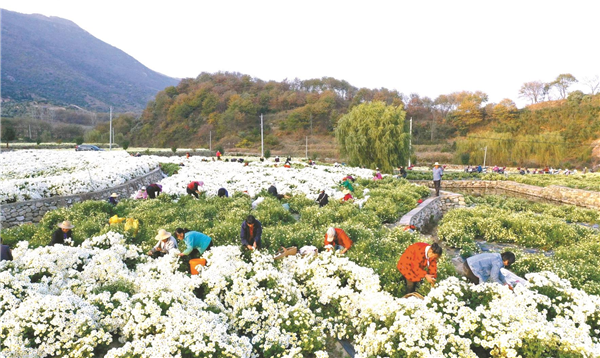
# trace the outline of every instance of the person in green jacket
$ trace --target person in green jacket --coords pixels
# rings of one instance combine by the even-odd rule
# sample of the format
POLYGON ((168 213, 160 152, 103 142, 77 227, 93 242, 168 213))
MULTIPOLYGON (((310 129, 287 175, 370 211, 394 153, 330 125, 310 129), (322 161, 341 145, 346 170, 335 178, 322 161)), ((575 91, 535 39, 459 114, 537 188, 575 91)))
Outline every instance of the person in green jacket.
POLYGON ((189 261, 193 259, 198 258, 206 251, 212 247, 212 239, 208 236, 202 233, 195 231, 191 231, 187 229, 179 228, 175 229, 176 238, 179 240, 183 240, 186 245, 186 250, 178 255, 181 257, 186 256, 187 265, 189 268, 189 261))
POLYGON ((341 185, 348 190, 352 192, 354 192, 354 189, 351 182, 351 179, 354 179, 350 176, 348 176, 344 178, 341 185))

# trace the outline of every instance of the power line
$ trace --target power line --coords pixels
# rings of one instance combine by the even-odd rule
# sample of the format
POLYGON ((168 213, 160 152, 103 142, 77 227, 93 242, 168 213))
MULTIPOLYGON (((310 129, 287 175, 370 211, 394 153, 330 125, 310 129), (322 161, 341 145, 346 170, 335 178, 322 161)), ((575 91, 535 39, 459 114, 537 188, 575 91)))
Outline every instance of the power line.
POLYGON ((569 144, 572 146, 584 147, 588 147, 592 144, 586 144, 578 143, 578 144, 571 142, 566 141, 561 143, 561 142, 538 141, 530 140, 520 140, 503 138, 483 137, 469 136, 471 137, 467 137, 467 139, 472 139, 470 138, 479 139, 491 140, 508 141, 526 143, 541 143, 548 144, 565 145, 569 144))

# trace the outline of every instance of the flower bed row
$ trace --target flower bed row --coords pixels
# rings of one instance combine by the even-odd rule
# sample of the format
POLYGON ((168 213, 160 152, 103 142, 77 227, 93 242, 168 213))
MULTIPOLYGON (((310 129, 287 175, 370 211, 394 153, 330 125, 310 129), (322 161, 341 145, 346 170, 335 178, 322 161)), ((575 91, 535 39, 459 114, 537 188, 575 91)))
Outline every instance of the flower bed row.
MULTIPOLYGON (((476 173, 454 172, 448 171, 444 173, 443 180, 468 180, 472 179, 491 180, 507 180, 514 181, 519 183, 543 187, 554 185, 562 186, 579 189, 596 191, 600 191, 600 173, 591 173, 583 174, 581 173, 568 175, 532 174, 521 175, 519 174, 512 174, 508 175, 492 173, 482 174, 476 173)), ((432 180, 432 171, 413 171, 407 171, 407 180, 432 180)))
POLYGON ((558 208, 548 204, 531 203, 525 204, 523 200, 502 198, 490 196, 483 199, 467 198, 466 201, 477 206, 451 211, 444 216, 438 228, 438 237, 452 247, 461 249, 463 254, 468 256, 478 251, 476 240, 501 243, 511 243, 523 248, 538 248, 552 253, 550 255, 525 253, 517 249, 517 261, 513 268, 517 274, 547 270, 556 273, 562 278, 570 280, 574 286, 593 294, 600 294, 600 274, 597 269, 600 264, 600 256, 591 253, 600 252, 600 231, 586 226, 567 222, 565 218, 570 221, 598 222, 598 213, 592 210, 570 207, 565 205, 558 208))
POLYGON ((24 151, 1 152, 2 169, 0 176, 0 203, 39 199, 54 196, 62 196, 99 190, 108 188, 122 184, 127 181, 143 175, 158 167, 158 157, 132 157, 123 151, 103 152, 78 152, 71 150, 22 150, 24 151))
POLYGON ((327 253, 309 257, 289 257, 275 263, 271 255, 259 252, 244 257, 237 246, 217 246, 205 254, 209 264, 195 277, 177 271, 177 256, 167 256, 156 260, 148 259, 139 247, 128 243, 124 235, 109 232, 84 241, 80 247, 40 247, 33 249, 23 242, 14 250, 15 262, 0 262, 0 351, 5 357, 44 356, 86 357, 216 357, 327 357, 327 347, 333 339, 348 339, 353 341, 358 357, 477 357, 476 351, 485 350, 495 357, 538 356, 586 357, 599 355, 600 299, 570 287, 569 283, 548 272, 527 275, 530 285, 516 287, 514 292, 495 284, 471 285, 454 278, 444 280, 423 300, 397 298, 380 289, 379 278, 371 269, 362 267, 349 259, 327 253))

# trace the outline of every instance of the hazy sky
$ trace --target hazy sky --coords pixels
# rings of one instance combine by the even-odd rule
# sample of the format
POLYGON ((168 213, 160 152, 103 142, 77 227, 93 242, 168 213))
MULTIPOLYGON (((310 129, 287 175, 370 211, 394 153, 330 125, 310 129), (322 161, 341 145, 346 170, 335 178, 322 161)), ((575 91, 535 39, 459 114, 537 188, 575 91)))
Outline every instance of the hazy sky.
MULTIPOLYGON (((517 97, 522 83, 538 80, 549 83, 562 73, 570 73, 580 80, 600 74, 600 48, 598 44, 600 0, 536 1, 532 0, 474 1, 429 0, 415 1, 208 1, 96 1, 2 0, 1 8, 24 13, 36 13, 68 19, 101 40, 122 50, 153 70, 174 77, 195 77, 202 72, 230 71, 244 73, 263 80, 306 79, 328 76, 347 81, 357 87, 396 89, 405 94, 415 93, 433 98, 456 91, 483 91, 489 95, 490 102, 498 102, 504 98, 512 99, 520 107, 527 102, 517 97)), ((590 93, 583 84, 572 87, 590 93)))

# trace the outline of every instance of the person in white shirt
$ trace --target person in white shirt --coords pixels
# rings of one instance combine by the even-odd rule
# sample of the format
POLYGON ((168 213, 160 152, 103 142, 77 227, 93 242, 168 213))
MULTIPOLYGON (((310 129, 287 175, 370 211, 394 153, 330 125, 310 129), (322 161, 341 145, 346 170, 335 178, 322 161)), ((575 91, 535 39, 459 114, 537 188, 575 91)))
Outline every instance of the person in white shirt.
POLYGON ((156 237, 157 243, 152 250, 148 251, 148 255, 154 258, 162 257, 170 252, 170 251, 178 248, 177 242, 175 238, 168 232, 164 229, 159 229, 156 237))

